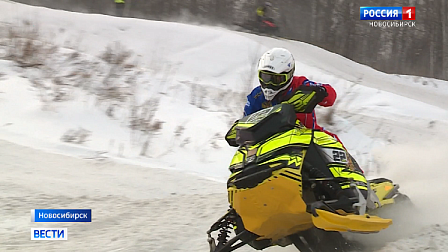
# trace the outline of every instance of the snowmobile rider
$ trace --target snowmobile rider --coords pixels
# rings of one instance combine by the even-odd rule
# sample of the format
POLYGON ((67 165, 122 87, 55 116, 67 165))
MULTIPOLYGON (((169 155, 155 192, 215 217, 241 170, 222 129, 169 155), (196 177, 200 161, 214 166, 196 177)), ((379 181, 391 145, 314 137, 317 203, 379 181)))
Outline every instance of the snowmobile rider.
MULTIPOLYGON (((251 93, 247 96, 247 102, 244 108, 244 116, 251 114, 265 108, 282 103, 294 104, 295 99, 294 95, 297 90, 310 89, 316 89, 326 94, 326 97, 317 105, 328 107, 333 105, 337 97, 336 92, 331 85, 314 82, 303 76, 294 76, 295 66, 295 61, 293 56, 287 49, 281 48, 274 48, 264 53, 259 60, 258 65, 258 76, 260 85, 254 88, 251 93)), ((345 147, 337 135, 326 130, 317 124, 316 114, 314 109, 312 113, 296 113, 297 118, 306 128, 322 131, 333 137, 345 147)), ((352 170, 357 170, 364 173, 357 162, 347 151, 349 166, 352 170)))
POLYGON ((260 24, 263 20, 268 19, 271 19, 269 18, 268 18, 267 13, 269 13, 269 10, 272 6, 270 2, 264 2, 266 3, 262 6, 259 6, 256 11, 257 17, 257 24, 260 24))
MULTIPOLYGON (((314 87, 326 93, 326 97, 317 105, 328 107, 333 105, 337 96, 333 87, 328 84, 322 84, 311 81, 303 76, 294 76, 295 66, 295 61, 292 54, 287 50, 283 48, 273 48, 262 55, 258 63, 258 76, 260 85, 254 88, 251 93, 247 96, 247 102, 244 108, 244 116, 251 114, 265 108, 284 102, 288 103, 288 99, 298 90, 308 87, 314 87)), ((342 143, 336 135, 325 130, 316 123, 316 115, 314 111, 311 113, 296 113, 297 118, 305 127, 323 131, 336 139, 342 143)))
MULTIPOLYGON (((300 110, 299 108, 303 108, 303 103, 297 104, 298 108, 295 105, 297 98, 296 94, 301 96, 304 94, 298 91, 312 90, 319 93, 323 93, 325 97, 318 105, 328 107, 333 105, 337 97, 336 92, 331 85, 318 83, 312 81, 303 76, 294 76, 295 66, 295 61, 291 52, 283 48, 272 48, 261 56, 258 63, 258 76, 260 85, 254 88, 247 97, 247 102, 244 108, 244 117, 262 109, 282 103, 287 103, 296 107, 296 110, 300 110)), ((322 131, 336 139, 346 149, 336 134, 331 133, 316 123, 316 114, 313 109, 312 113, 296 113, 296 118, 307 128, 322 131)), ((347 150, 348 162, 348 169, 364 174, 362 170, 354 159, 347 150)), ((369 208, 375 208, 375 202, 379 202, 374 193, 369 193, 368 202, 369 208)), ((364 197, 368 197, 364 193, 364 197)), ((368 189, 370 192, 370 185, 368 189)))

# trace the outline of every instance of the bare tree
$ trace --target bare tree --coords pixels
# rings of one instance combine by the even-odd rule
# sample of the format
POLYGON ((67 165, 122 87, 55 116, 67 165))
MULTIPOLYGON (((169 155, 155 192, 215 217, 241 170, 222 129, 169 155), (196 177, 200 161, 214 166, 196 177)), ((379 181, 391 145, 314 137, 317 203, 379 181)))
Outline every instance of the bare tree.
MULTIPOLYGON (((313 44, 361 63, 389 73, 420 75, 448 80, 448 5, 446 0, 340 0, 336 1, 320 0, 283 0, 281 1, 272 1, 276 10, 280 15, 277 20, 281 31, 280 36, 313 44), (369 22, 359 20, 360 6, 416 6, 416 27, 398 27, 382 28, 369 26, 369 22)), ((137 1, 127 0, 129 14, 136 17, 159 20, 173 20, 185 9, 199 21, 207 20, 215 23, 230 24, 239 19, 245 19, 253 17, 256 8, 264 0, 163 0, 137 1)), ((106 14, 115 8, 112 0, 71 0, 59 1, 37 0, 15 0, 23 3, 72 10, 84 9, 106 14)))
POLYGON ((448 79, 448 14, 447 16, 448 9, 448 5, 445 0, 444 2, 443 0, 441 2, 440 15, 442 18, 442 43, 443 49, 442 47, 443 57, 442 61, 443 77, 444 79, 448 79))

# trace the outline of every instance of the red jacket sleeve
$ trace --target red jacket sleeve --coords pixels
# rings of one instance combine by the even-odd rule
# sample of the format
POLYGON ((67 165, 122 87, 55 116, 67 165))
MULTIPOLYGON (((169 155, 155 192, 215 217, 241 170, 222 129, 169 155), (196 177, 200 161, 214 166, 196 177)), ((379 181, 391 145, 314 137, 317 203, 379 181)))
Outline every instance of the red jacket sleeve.
POLYGON ((328 107, 333 105, 335 101, 337 96, 336 92, 332 86, 328 84, 323 84, 328 94, 328 96, 324 98, 324 100, 318 104, 325 107, 328 107))
POLYGON ((307 77, 301 76, 295 76, 294 75, 293 80, 291 85, 294 90, 298 88, 302 85, 308 86, 309 85, 320 85, 324 86, 328 94, 328 96, 324 98, 322 102, 318 103, 321 106, 328 107, 333 105, 337 97, 336 92, 332 86, 328 84, 322 84, 311 81, 306 78, 307 77))

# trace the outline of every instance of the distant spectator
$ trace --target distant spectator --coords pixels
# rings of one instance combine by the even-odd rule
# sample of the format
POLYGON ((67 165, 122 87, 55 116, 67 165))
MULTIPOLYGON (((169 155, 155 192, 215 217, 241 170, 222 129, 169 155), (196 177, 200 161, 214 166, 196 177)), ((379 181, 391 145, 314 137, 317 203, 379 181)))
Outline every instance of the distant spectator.
POLYGON ((116 16, 122 17, 123 15, 125 5, 125 1, 123 0, 115 0, 116 10, 116 16))

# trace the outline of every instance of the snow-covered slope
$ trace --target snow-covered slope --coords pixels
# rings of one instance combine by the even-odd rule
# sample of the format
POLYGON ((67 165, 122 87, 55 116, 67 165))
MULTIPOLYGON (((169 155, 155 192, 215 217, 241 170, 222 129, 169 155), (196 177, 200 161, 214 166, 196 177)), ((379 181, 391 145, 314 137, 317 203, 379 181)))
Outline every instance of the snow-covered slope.
MULTIPOLYGON (((107 169, 108 165, 74 164, 54 174, 50 173, 57 167, 75 161, 54 155, 55 164, 49 164, 34 151, 35 163, 44 168, 35 170, 29 162, 12 172, 9 167, 15 165, 15 160, 27 159, 21 147, 3 142, 0 155, 10 157, 0 165, 0 172, 7 174, 5 187, 14 188, 2 197, 6 200, 19 200, 45 189, 52 190, 51 182, 61 175, 74 195, 73 203, 83 197, 92 198, 81 203, 102 209, 112 208, 123 198, 145 198, 147 212, 157 207, 156 215, 162 215, 162 210, 150 198, 162 198, 155 202, 166 203, 172 211, 159 222, 146 215, 134 223, 117 222, 129 228, 135 224, 149 222, 153 225, 177 226, 169 220, 196 205, 187 199, 193 193, 198 200, 198 207, 210 212, 200 217, 201 226, 192 228, 187 235, 197 243, 188 245, 201 250, 205 227, 225 211, 225 185, 179 174, 191 173, 222 182, 228 176, 227 166, 235 149, 227 146, 223 137, 231 123, 241 115, 246 95, 257 83, 254 67, 260 55, 271 47, 287 47, 296 57, 296 75, 304 75, 313 80, 332 84, 338 94, 334 113, 328 108, 318 108, 318 122, 338 134, 346 146, 356 157, 369 177, 385 175, 402 185, 402 191, 408 194, 422 209, 431 204, 437 209, 448 206, 448 202, 440 199, 436 192, 443 192, 443 156, 448 145, 439 140, 443 139, 448 122, 448 82, 418 77, 385 74, 314 46, 294 41, 282 40, 235 32, 215 27, 200 27, 191 25, 65 12, 0 1, 0 57, 11 52, 12 37, 5 27, 12 27, 17 34, 28 34, 38 26, 38 40, 56 46, 57 50, 47 50, 39 62, 42 70, 17 66, 17 62, 0 59, 0 139, 41 150, 82 158, 107 159, 116 169, 107 169), (105 57, 108 46, 113 54, 128 53, 128 59, 122 64, 109 64, 105 57), (79 132, 88 132, 82 145, 60 141, 79 132), (127 165, 163 168, 177 171, 157 172, 133 167, 127 177, 127 165), (103 205, 92 200, 114 190, 112 199, 103 205), (82 169, 91 179, 78 178, 73 170, 85 165, 91 170, 82 169), (164 183, 171 173, 174 181, 184 179, 186 184, 164 183), (26 184, 39 186, 42 181, 48 181, 38 190, 26 184), (431 144, 420 148, 421 141, 431 144), (131 119, 140 117, 139 125, 131 119), (101 185, 87 186, 96 181, 101 185), (25 175, 29 168, 33 175, 25 175), (333 114, 331 121, 326 114, 333 114)), ((25 232, 25 217, 11 212, 14 208, 1 209, 6 214, 21 218, 22 226, 7 226, 6 239, 13 241, 25 232)), ((122 245, 105 248, 133 251, 153 246, 144 242, 145 238, 129 237, 122 245)), ((423 210, 422 219, 430 224, 448 224, 448 218, 435 220, 423 210)), ((186 218, 182 228, 195 225, 197 221, 192 211, 186 218)), ((158 233, 157 239, 174 240, 178 234, 158 233)), ((89 247, 63 247, 54 243, 54 250, 93 249, 89 247)), ((37 199, 20 208, 37 208, 35 204, 45 205, 44 200, 37 199)), ((171 251, 175 248, 162 246, 152 251, 171 251)), ((45 199, 56 197, 58 193, 45 192, 45 199)), ((154 234, 141 225, 139 233, 154 234)), ((100 237, 97 247, 109 238, 100 237)), ((46 207, 63 207, 54 202, 46 207)), ((127 199, 128 207, 136 202, 127 199)), ((12 248, 20 248, 18 241, 12 248)), ((445 245, 438 245, 442 252, 445 245)), ((60 193, 67 197, 68 191, 60 193)))

